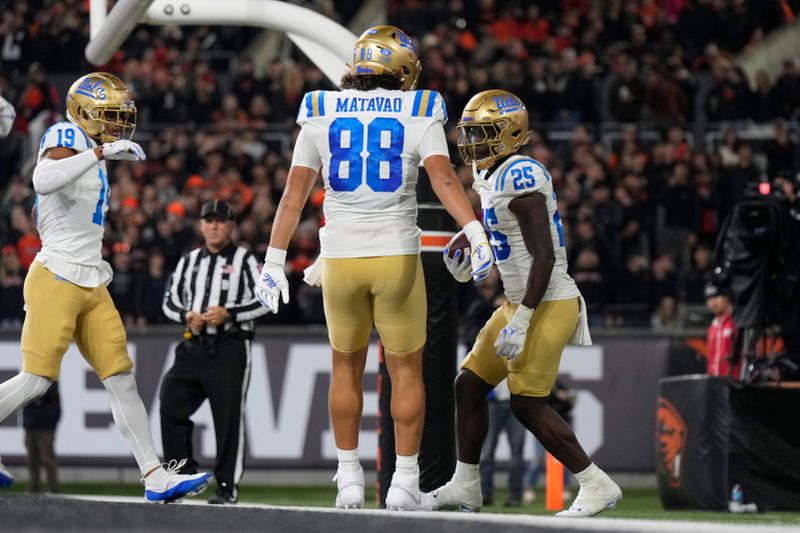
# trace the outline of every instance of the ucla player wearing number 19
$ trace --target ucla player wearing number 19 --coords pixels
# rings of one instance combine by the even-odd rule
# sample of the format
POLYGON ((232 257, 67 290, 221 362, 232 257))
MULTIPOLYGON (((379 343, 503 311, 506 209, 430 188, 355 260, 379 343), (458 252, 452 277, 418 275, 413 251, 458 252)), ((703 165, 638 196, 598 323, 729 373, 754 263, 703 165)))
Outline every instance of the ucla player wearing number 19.
MULTIPOLYGON (((147 501, 163 503, 201 492, 207 485, 209 474, 177 475, 178 464, 163 467, 154 450, 146 411, 138 393, 127 348, 125 330, 106 286, 112 279, 111 267, 100 256, 110 189, 106 160, 145 160, 145 154, 139 145, 131 141, 136 122, 136 109, 125 84, 118 77, 105 73, 92 73, 77 80, 70 88, 66 102, 68 122, 57 123, 46 131, 41 141, 33 181, 36 197, 35 217, 43 245, 25 278, 24 293, 26 312, 21 341, 23 367, 19 374, 0 385, 0 422, 21 407, 42 395, 59 376, 62 357, 73 339, 83 356, 97 373, 109 395, 113 418, 130 445, 141 472, 147 501)), ((10 485, 10 477, 0 464, 0 485, 10 485)))
MULTIPOLYGON (((504 379, 508 378, 512 412, 536 437, 550 453, 575 474, 580 484, 580 490, 572 506, 557 516, 591 516, 614 506, 621 497, 620 488, 588 458, 571 429, 546 402, 556 377, 562 352, 567 343, 591 344, 586 320, 584 303, 574 282, 568 274, 563 233, 550 174, 540 162, 517 153, 529 140, 528 113, 520 99, 507 91, 491 90, 476 94, 468 103, 458 124, 458 147, 464 162, 473 165, 476 189, 480 194, 485 226, 491 234, 491 242, 507 299, 495 312, 480 332, 456 379, 458 464, 452 480, 431 494, 434 508, 453 506, 468 511, 480 509, 482 502, 478 465, 482 446, 488 427, 487 394, 504 379)), ((448 268, 461 283, 470 280, 456 252, 452 257, 446 249, 444 258, 448 268)))
POLYGON ((399 28, 382 25, 368 30, 357 40, 351 72, 342 79, 343 91, 334 92, 318 91, 306 94, 297 119, 301 127, 285 192, 278 208, 257 293, 264 304, 276 310, 279 296, 288 301, 288 286, 284 270, 286 250, 318 172, 322 174, 326 194, 324 205, 326 224, 320 231, 323 301, 333 355, 329 407, 339 461, 337 508, 361 508, 364 501, 364 476, 357 452, 363 401, 361 386, 371 329, 374 323, 382 341, 392 385, 392 414, 395 422, 397 465, 386 499, 387 509, 413 510, 422 507, 417 460, 424 418, 425 403, 421 361, 426 332, 426 297, 420 257, 420 232, 416 224, 417 207, 415 190, 420 162, 424 163, 435 193, 469 238, 472 246, 467 275, 482 280, 489 272, 493 263, 488 240, 451 165, 443 125, 448 118, 442 97, 434 91, 414 90, 421 67, 414 44, 399 28))

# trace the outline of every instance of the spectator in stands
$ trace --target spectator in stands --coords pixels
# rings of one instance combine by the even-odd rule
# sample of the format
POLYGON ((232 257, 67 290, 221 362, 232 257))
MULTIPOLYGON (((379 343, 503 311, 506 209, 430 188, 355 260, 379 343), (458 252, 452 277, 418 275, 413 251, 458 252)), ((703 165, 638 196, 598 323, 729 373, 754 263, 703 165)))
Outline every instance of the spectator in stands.
POLYGON ((755 191, 760 179, 761 174, 753 161, 753 148, 748 143, 741 143, 737 151, 738 164, 724 169, 718 182, 720 201, 720 220, 724 221, 725 217, 731 212, 733 208, 744 195, 746 191, 755 191))
POLYGON ((710 283, 712 276, 712 253, 710 248, 705 243, 700 243, 694 247, 692 254, 692 265, 683 280, 682 298, 686 303, 701 304, 705 302, 706 298, 705 292, 706 286, 710 283))
POLYGON ((30 478, 29 492, 34 493, 42 492, 40 469, 44 467, 47 484, 47 493, 59 493, 57 466, 57 461, 54 449, 55 430, 61 415, 60 400, 58 389, 58 384, 57 380, 50 387, 45 394, 24 407, 22 412, 23 424, 25 431, 25 444, 28 455, 30 478))
POLYGON ((641 255, 632 255, 627 260, 625 268, 614 287, 613 293, 616 311, 613 317, 614 324, 637 327, 649 325, 648 312, 651 308, 653 295, 653 285, 647 258, 641 255))
POLYGON ((770 180, 781 177, 791 180, 800 172, 800 151, 796 142, 792 142, 787 121, 782 120, 775 123, 775 137, 770 142, 766 152, 768 163, 768 176, 770 180))
POLYGON ((670 123, 685 123, 687 116, 687 110, 689 103, 687 97, 678 81, 668 73, 667 66, 657 64, 654 68, 647 88, 646 101, 651 117, 657 124, 670 123))
POLYGON ((759 69, 755 77, 755 91, 752 93, 750 114, 754 121, 760 123, 768 122, 772 120, 776 117, 776 104, 772 90, 772 85, 769 74, 765 69, 759 69))
POLYGON ((734 121, 740 121, 745 119, 749 110, 750 94, 746 80, 741 70, 727 59, 720 59, 713 67, 713 82, 706 98, 705 107, 708 120, 713 122, 734 121))
POLYGON ((34 61, 29 68, 29 80, 20 98, 19 104, 17 106, 17 116, 22 125, 23 130, 27 128, 27 124, 38 116, 42 111, 56 111, 59 105, 56 90, 53 84, 48 81, 44 69, 40 63, 34 61))
MULTIPOLYGON (((548 403, 568 425, 572 426, 572 412, 574 408, 576 399, 574 393, 567 387, 563 381, 557 378, 550 395, 548 399, 548 403)), ((534 459, 530 464, 526 481, 526 487, 523 493, 523 502, 527 504, 533 503, 536 499, 535 490, 538 486, 540 475, 546 470, 546 453, 542 445, 534 437, 534 459)), ((572 499, 572 493, 569 489, 572 477, 566 469, 564 469, 564 490, 562 496, 564 500, 572 499)))
POLYGON ((509 466, 508 491, 508 499, 503 503, 504 507, 519 507, 522 503, 523 482, 527 466, 523 456, 525 440, 527 433, 525 428, 512 412, 510 404, 510 393, 505 379, 491 391, 488 396, 489 422, 489 428, 481 450, 480 465, 480 481, 484 507, 493 505, 495 454, 500 435, 504 432, 510 445, 511 455, 511 462, 509 466))
POLYGON ((673 171, 667 186, 664 190, 659 201, 658 214, 659 254, 669 254, 677 264, 681 265, 688 260, 686 253, 687 246, 693 245, 696 238, 696 230, 698 223, 698 200, 695 188, 689 181, 689 167, 686 163, 680 162, 673 167, 673 171))
POLYGON ((729 167, 733 167, 739 164, 739 157, 738 153, 740 144, 736 131, 732 128, 726 128, 723 133, 723 141, 718 150, 718 157, 719 155, 721 165, 726 168, 729 167))
POLYGON ((30 213, 35 203, 35 196, 31 187, 24 182, 22 178, 17 175, 10 179, 10 183, 0 201, 0 216, 10 219, 12 212, 15 207, 20 207, 23 213, 30 213))
POLYGON ((169 277, 165 268, 165 257, 159 249, 154 248, 147 251, 147 268, 136 277, 134 290, 135 304, 135 313, 141 325, 145 324, 163 324, 167 322, 161 308, 167 281, 169 277))
POLYGON ((108 286, 108 290, 121 317, 126 326, 133 326, 137 321, 136 308, 135 301, 137 296, 135 292, 135 273, 132 268, 130 252, 130 246, 123 242, 117 242, 114 246, 113 262, 114 275, 112 280, 108 286))
POLYGON ((598 255, 594 250, 587 248, 579 252, 572 276, 586 302, 587 309, 589 313, 588 319, 590 326, 598 326, 602 323, 600 314, 605 304, 606 300, 607 285, 604 282, 602 273, 599 267, 600 262, 598 255))
POLYGON ((621 122, 638 122, 641 118, 646 92, 646 87, 639 74, 638 65, 635 59, 625 56, 621 61, 621 71, 614 77, 609 86, 609 109, 612 119, 621 122))
POLYGON ((12 208, 10 216, 11 222, 11 228, 18 237, 16 243, 19 259, 23 269, 27 272, 36 255, 41 248, 41 242, 33 222, 26 211, 20 206, 16 206, 12 208))
POLYGON ((778 107, 778 115, 788 119, 796 119, 800 118, 800 59, 796 58, 784 60, 782 75, 778 79, 773 89, 774 101, 778 107))
POLYGON ((8 326, 21 327, 24 317, 24 310, 23 285, 25 273, 21 265, 16 247, 6 244, 0 250, 1 265, 0 270, 0 326, 8 326))
POLYGON ((714 316, 713 320, 707 331, 707 372, 709 376, 720 377, 732 377, 739 380, 741 366, 741 361, 732 367, 732 357, 734 353, 734 341, 736 333, 736 328, 733 318, 729 292, 721 286, 714 284, 708 284, 705 291, 707 306, 714 316))

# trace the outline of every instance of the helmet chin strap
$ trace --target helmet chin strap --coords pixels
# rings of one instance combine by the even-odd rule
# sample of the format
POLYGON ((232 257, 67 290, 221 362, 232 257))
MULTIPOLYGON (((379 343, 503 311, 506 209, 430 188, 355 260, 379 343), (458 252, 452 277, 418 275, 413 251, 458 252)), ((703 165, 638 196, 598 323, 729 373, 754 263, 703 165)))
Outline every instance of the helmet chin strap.
POLYGON ((472 165, 473 179, 474 177, 473 185, 473 189, 478 192, 482 189, 490 189, 487 179, 488 169, 478 170, 477 166, 477 162, 473 160, 472 165))

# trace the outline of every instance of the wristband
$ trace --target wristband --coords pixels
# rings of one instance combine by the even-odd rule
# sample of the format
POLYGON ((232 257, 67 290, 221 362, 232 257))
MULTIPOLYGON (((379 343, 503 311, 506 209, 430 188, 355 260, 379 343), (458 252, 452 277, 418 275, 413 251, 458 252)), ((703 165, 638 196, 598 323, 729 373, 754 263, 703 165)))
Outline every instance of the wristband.
POLYGON ((488 242, 485 231, 482 224, 478 220, 473 220, 464 226, 463 229, 465 235, 470 242, 471 246, 474 246, 479 243, 488 242))
POLYGON ((530 323, 534 310, 522 304, 520 304, 510 322, 516 326, 526 326, 530 323))
POLYGON ((281 266, 285 265, 286 259, 287 251, 271 247, 268 247, 265 257, 265 263, 269 263, 276 264, 281 266))

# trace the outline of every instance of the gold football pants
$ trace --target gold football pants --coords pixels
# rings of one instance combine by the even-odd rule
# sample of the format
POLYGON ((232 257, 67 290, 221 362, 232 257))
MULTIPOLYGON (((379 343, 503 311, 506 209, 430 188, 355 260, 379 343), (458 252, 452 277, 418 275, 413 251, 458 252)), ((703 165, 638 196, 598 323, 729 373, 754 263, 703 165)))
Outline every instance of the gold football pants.
POLYGON ((512 362, 496 355, 495 343, 501 331, 512 318, 518 306, 505 301, 493 314, 479 333, 472 349, 462 363, 461 368, 469 369, 490 385, 495 386, 507 377, 510 392, 516 395, 536 397, 548 396, 557 376, 561 356, 564 348, 574 333, 578 324, 579 312, 579 299, 575 299, 541 302, 534 312, 527 334, 523 351, 512 362))
POLYGON ((118 312, 106 287, 87 288, 76 285, 57 276, 35 260, 32 264, 24 283, 24 295, 26 314, 22 332, 23 371, 55 381, 59 377, 61 361, 70 341, 74 339, 82 355, 102 380, 114 375, 131 370, 133 366, 127 351, 125 331, 118 312))
POLYGON ((394 354, 405 355, 415 352, 425 345, 426 335, 427 303, 422 263, 419 255, 400 255, 392 256, 356 258, 323 258, 322 285, 324 307, 330 342, 333 349, 345 353, 357 352, 368 346, 370 334, 374 323, 386 351, 394 354))

